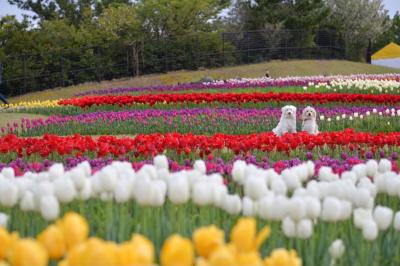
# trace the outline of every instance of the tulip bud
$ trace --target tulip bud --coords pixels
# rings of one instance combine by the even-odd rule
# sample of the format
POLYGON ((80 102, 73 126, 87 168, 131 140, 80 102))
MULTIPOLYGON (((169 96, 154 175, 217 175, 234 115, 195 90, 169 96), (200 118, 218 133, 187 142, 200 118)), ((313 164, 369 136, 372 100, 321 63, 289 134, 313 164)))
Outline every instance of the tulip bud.
POLYGON ((311 237, 313 232, 313 225, 310 219, 303 219, 297 224, 297 228, 296 233, 297 237, 301 239, 307 239, 311 237))
POLYGON ((302 219, 306 216, 306 207, 305 202, 302 198, 296 197, 290 199, 287 206, 289 215, 293 220, 298 221, 302 219))
POLYGON ((378 235, 378 229, 377 225, 374 220, 370 219, 369 219, 365 221, 362 228, 362 232, 364 239, 368 241, 372 241, 376 239, 378 235))
POLYGON ((2 227, 7 228, 8 220, 9 220, 9 216, 7 214, 0 212, 0 227, 2 227))
POLYGON ((5 181, 0 182, 0 204, 6 207, 13 207, 18 201, 18 187, 11 181, 14 179, 7 180, 9 179, 3 180, 5 181))
POLYGON ((244 161, 238 160, 233 164, 232 173, 232 177, 234 181, 240 184, 243 184, 245 176, 246 163, 244 161))
POLYGON ((119 181, 116 185, 114 192, 114 196, 117 203, 123 203, 128 201, 130 197, 130 188, 128 182, 129 181, 120 180, 119 181))
POLYGON ((265 180, 259 177, 255 176, 250 176, 245 180, 244 185, 244 189, 245 195, 249 196, 250 197, 254 200, 260 199, 262 197, 267 193, 267 186, 265 180))
POLYGON ((118 175, 116 170, 111 166, 107 166, 103 168, 98 172, 98 175, 100 192, 113 192, 118 181, 118 175))
POLYGON ((379 206, 377 206, 374 211, 373 213, 373 217, 380 231, 381 230, 387 230, 391 224, 393 220, 393 210, 387 207, 379 206))
POLYGON ((326 197, 323 202, 321 215, 322 220, 327 221, 334 222, 339 220, 340 216, 341 207, 341 203, 337 198, 331 197, 326 197))
POLYGON ((366 177, 367 173, 366 166, 365 164, 357 164, 352 167, 352 172, 354 172, 357 176, 359 178, 366 177))
POLYGON ((289 238, 293 238, 295 237, 297 232, 296 231, 296 225, 294 221, 289 217, 287 217, 283 219, 282 224, 282 230, 285 236, 289 238))
POLYGON ((83 188, 79 191, 78 192, 77 198, 81 200, 87 200, 91 197, 92 193, 92 184, 90 180, 89 179, 85 179, 85 182, 83 188))
POLYGON ((75 186, 70 178, 60 177, 61 178, 57 178, 54 182, 54 193, 58 200, 62 203, 68 203, 72 201, 75 198, 76 194, 75 186))
POLYGON ((213 199, 212 190, 210 185, 206 182, 199 182, 193 185, 193 187, 192 197, 194 203, 200 206, 203 206, 211 204, 213 199))
POLYGON ((153 162, 154 166, 158 169, 169 169, 169 165, 167 157, 164 155, 158 155, 153 158, 153 162))
POLYGON ((364 209, 358 208, 360 209, 355 209, 353 213, 354 224, 357 228, 362 229, 365 222, 365 221, 372 220, 372 211, 369 209, 364 209))
POLYGON ((168 184, 168 196, 172 203, 176 204, 180 204, 185 203, 189 200, 190 195, 189 186, 187 179, 183 176, 178 176, 170 180, 168 184))
POLYGON ((271 181, 271 190, 277 195, 286 195, 287 193, 287 188, 286 184, 283 180, 282 178, 277 178, 271 181))
POLYGON ((313 161, 307 161, 306 166, 307 164, 308 173, 308 177, 310 178, 314 176, 315 172, 315 165, 313 161))
POLYGON ((331 168, 329 167, 324 166, 320 168, 318 174, 318 179, 321 181, 333 181, 339 179, 338 175, 333 173, 331 168))
POLYGON ((292 191, 296 189, 297 188, 301 187, 301 183, 299 178, 296 174, 295 172, 290 169, 286 169, 281 173, 282 177, 286 184, 288 189, 292 191))
POLYGON ((77 167, 68 172, 68 173, 75 186, 77 190, 80 190, 84 187, 86 178, 85 173, 86 170, 82 167, 77 167))
POLYGON ((234 215, 239 214, 242 208, 242 203, 240 197, 237 195, 232 195, 226 194, 228 195, 224 195, 222 201, 223 209, 228 213, 232 215, 234 215))
POLYGON ((321 212, 321 203, 319 199, 314 197, 308 196, 307 195, 304 199, 306 207, 306 217, 313 220, 319 217, 321 212))
POLYGON ((49 178, 52 180, 54 180, 58 178, 63 176, 64 174, 64 168, 63 164, 59 163, 56 163, 51 166, 48 171, 49 175, 49 178))
POLYGON ((390 171, 391 171, 392 166, 391 162, 387 159, 381 159, 378 165, 378 171, 382 173, 384 173, 390 171))
POLYGON ((330 256, 334 259, 340 259, 343 255, 345 251, 345 247, 343 241, 340 239, 335 239, 337 240, 333 241, 329 248, 329 252, 330 256))
POLYGON ((198 171, 202 174, 206 174, 207 171, 205 162, 202 160, 196 160, 193 166, 194 169, 198 171))
POLYGON ((243 211, 243 216, 247 216, 250 217, 255 216, 256 211, 255 208, 255 204, 252 199, 246 196, 245 196, 242 201, 242 206, 243 208, 242 213, 243 211))
POLYGON ((85 177, 90 177, 92 173, 92 171, 90 163, 88 161, 84 161, 84 162, 79 163, 76 168, 78 168, 82 169, 85 177))
POLYGON ((59 215, 60 210, 59 203, 56 198, 52 195, 46 195, 41 198, 40 203, 40 212, 42 216, 45 220, 51 221, 56 219, 59 215))
POLYGON ((222 200, 223 196, 227 194, 228 192, 227 187, 224 185, 219 185, 215 184, 212 186, 213 194, 213 204, 218 207, 222 208, 222 200))
POLYGON ((358 179, 357 175, 352 171, 346 171, 342 173, 341 178, 343 180, 350 180, 354 185, 358 179))
POLYGON ((378 164, 376 160, 369 160, 366 164, 366 172, 367 176, 372 177, 374 177, 378 170, 378 164))
POLYGON ((26 191, 22 198, 22 199, 20 203, 20 207, 22 211, 31 211, 35 210, 35 206, 34 195, 32 192, 28 191, 26 191))
POLYGON ((15 177, 15 173, 13 168, 9 167, 6 167, 2 169, 1 174, 2 176, 3 174, 4 178, 14 179, 15 177))
POLYGON ((165 202, 167 187, 164 181, 158 180, 156 180, 152 182, 153 191, 152 197, 150 200, 150 205, 154 207, 161 207, 165 202))

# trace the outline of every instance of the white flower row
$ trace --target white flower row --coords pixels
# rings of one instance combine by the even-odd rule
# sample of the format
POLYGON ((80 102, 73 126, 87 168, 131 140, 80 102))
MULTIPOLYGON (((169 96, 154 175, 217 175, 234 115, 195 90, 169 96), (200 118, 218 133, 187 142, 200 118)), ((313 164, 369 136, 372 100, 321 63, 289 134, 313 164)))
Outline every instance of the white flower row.
POLYGON ((375 205, 375 198, 378 193, 385 193, 391 196, 400 197, 400 176, 391 170, 391 161, 383 159, 379 162, 371 160, 364 164, 355 165, 351 171, 344 172, 341 176, 332 172, 330 167, 320 167, 317 179, 310 181, 315 174, 314 163, 310 161, 285 170, 280 175, 272 169, 265 170, 243 161, 236 161, 232 170, 232 179, 243 188, 244 195, 243 199, 237 194, 230 194, 223 182, 223 177, 219 174, 206 175, 206 167, 204 162, 200 160, 196 161, 193 169, 173 173, 169 172, 167 158, 162 155, 154 157, 154 165, 145 165, 138 172, 134 171, 130 163, 116 161, 92 175, 89 163, 85 161, 66 173, 62 164, 55 164, 47 172, 37 173, 26 173, 23 177, 15 178, 12 168, 4 168, 0 175, 0 204, 7 207, 19 206, 24 211, 38 211, 46 220, 55 220, 59 215, 61 203, 68 203, 76 199, 85 200, 92 198, 99 198, 105 201, 114 200, 119 203, 135 200, 141 206, 162 206, 167 199, 176 204, 184 204, 191 200, 198 206, 213 205, 233 215, 257 216, 269 220, 282 221, 283 231, 287 237, 308 238, 312 236, 314 225, 320 220, 330 222, 344 221, 353 218, 355 226, 361 229, 365 238, 371 240, 376 238, 379 230, 386 230, 393 223, 395 230, 400 230, 400 211, 395 215, 390 208, 375 205))
POLYGON ((348 119, 351 121, 354 120, 359 119, 363 119, 366 117, 373 116, 371 115, 380 117, 384 116, 389 117, 387 116, 393 117, 400 116, 400 109, 390 108, 392 109, 386 109, 385 112, 380 111, 378 112, 376 108, 371 108, 371 111, 366 111, 364 115, 358 112, 354 112, 353 115, 341 114, 343 115, 338 115, 335 117, 325 117, 324 115, 320 115, 319 118, 322 121, 327 120, 325 121, 331 122, 333 118, 337 121, 348 119))

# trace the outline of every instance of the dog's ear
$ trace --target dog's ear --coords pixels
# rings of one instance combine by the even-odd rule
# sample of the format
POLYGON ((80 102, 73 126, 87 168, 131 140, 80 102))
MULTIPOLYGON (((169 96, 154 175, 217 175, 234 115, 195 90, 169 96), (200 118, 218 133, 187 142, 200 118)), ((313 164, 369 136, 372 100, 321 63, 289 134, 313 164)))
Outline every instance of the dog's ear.
POLYGON ((281 112, 284 113, 286 111, 287 107, 288 106, 285 106, 281 108, 281 112))
POLYGON ((295 113, 296 111, 297 113, 297 107, 293 106, 292 107, 295 113))

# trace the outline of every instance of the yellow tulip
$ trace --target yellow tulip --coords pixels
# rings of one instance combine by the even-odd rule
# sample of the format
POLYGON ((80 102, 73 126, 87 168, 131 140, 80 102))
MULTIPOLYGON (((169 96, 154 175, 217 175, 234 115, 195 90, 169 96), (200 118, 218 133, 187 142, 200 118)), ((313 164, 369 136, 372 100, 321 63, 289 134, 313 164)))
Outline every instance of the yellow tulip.
POLYGON ((63 233, 63 232, 58 226, 54 225, 50 225, 50 226, 37 236, 37 239, 47 250, 51 259, 57 260, 61 258, 62 258, 66 251, 66 247, 65 240, 63 233))
POLYGON ((113 266, 118 265, 118 248, 115 243, 105 242, 99 239, 95 238, 91 238, 86 242, 78 245, 71 249, 70 253, 68 254, 66 266, 94 266, 92 265, 101 266, 113 266))
POLYGON ((8 262, 4 261, 0 261, 0 266, 11 266, 8 262))
POLYGON ((217 248, 220 246, 224 245, 224 232, 212 224, 211 226, 199 228, 193 234, 193 240, 195 247, 196 251, 199 255, 203 257, 208 258, 211 253, 217 248))
POLYGON ((0 228, 0 260, 3 260, 6 256, 9 249, 10 244, 11 240, 11 236, 5 228, 1 227, 0 228))
POLYGON ((48 255, 46 250, 43 245, 36 241, 32 239, 21 239, 16 242, 9 255, 9 260, 12 266, 48 266, 48 255))
POLYGON ((264 266, 299 266, 303 265, 301 260, 297 255, 296 251, 292 250, 289 251, 284 249, 276 249, 272 251, 271 255, 264 260, 264 266))
POLYGON ((253 251, 257 250, 260 246, 270 234, 270 226, 265 226, 256 237, 256 220, 253 218, 240 218, 232 230, 230 235, 231 239, 231 242, 235 245, 239 252, 246 252, 253 251))
POLYGON ((196 259, 196 261, 195 266, 211 266, 208 261, 204 258, 202 257, 200 257, 196 259))
POLYGON ((62 220, 58 221, 57 225, 59 226, 63 233, 65 240, 67 249, 69 250, 76 245, 81 243, 85 241, 88 237, 89 233, 89 226, 86 220, 81 216, 79 214, 70 212, 65 215, 62 220))
POLYGON ((219 246, 214 252, 210 254, 208 263, 209 261, 210 266, 236 266, 236 262, 234 249, 228 246, 219 246))
POLYGON ((253 252, 239 253, 237 254, 236 258, 236 262, 237 266, 262 266, 263 264, 263 262, 260 256, 259 252, 255 251, 251 251, 253 252))
POLYGON ((153 265, 154 263, 155 250, 153 245, 151 241, 144 237, 138 234, 136 234, 132 237, 131 241, 121 244, 118 250, 119 266, 142 266, 153 265))
POLYGON ((167 239, 163 245, 161 251, 160 258, 162 266, 190 266, 194 264, 194 251, 193 246, 190 240, 184 238, 178 235, 173 235, 167 239))

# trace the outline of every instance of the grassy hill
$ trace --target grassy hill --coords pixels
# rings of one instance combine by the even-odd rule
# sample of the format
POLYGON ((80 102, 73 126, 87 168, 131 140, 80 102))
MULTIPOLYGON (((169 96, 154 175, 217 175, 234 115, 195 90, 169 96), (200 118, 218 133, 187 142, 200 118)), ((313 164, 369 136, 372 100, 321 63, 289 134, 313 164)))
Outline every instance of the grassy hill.
POLYGON ((13 102, 35 100, 56 99, 72 97, 76 93, 88 90, 109 88, 116 87, 135 87, 166 84, 173 84, 197 81, 204 77, 211 77, 215 79, 224 79, 238 77, 260 77, 265 75, 267 68, 272 77, 301 76, 324 74, 330 75, 337 74, 357 74, 362 73, 366 74, 391 73, 400 73, 400 69, 395 69, 361 63, 352 62, 340 60, 293 60, 289 61, 273 61, 256 64, 193 71, 178 71, 165 74, 159 74, 147 75, 135 78, 126 78, 110 81, 105 81, 98 83, 88 83, 62 88, 56 88, 39 92, 35 92, 9 99, 13 102))

